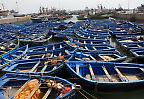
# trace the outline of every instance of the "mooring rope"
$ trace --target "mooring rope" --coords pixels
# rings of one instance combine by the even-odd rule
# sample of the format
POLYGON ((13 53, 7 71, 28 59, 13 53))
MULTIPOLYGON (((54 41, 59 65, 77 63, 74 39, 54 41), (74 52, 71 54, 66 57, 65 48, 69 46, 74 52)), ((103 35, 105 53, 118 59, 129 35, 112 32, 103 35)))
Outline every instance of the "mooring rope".
POLYGON ((83 91, 88 95, 94 99, 98 99, 97 98, 86 91, 82 89, 81 90, 83 91))
POLYGON ((81 91, 78 91, 81 95, 87 99, 90 99, 88 97, 84 95, 81 91))
POLYGON ((81 95, 87 99, 93 99, 91 98, 96 99, 97 99, 97 98, 89 93, 82 89, 78 91, 81 95), (92 97, 90 98, 86 97, 88 96, 92 97), (84 94, 85 92, 87 95, 87 96, 84 94), (82 91, 83 91, 83 92, 82 93, 82 91))

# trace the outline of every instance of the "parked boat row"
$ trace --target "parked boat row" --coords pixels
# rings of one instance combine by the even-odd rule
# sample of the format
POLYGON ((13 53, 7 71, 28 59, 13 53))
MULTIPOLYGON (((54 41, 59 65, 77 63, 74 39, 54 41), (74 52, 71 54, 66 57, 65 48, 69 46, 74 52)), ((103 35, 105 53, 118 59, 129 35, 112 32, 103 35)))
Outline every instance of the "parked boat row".
MULTIPOLYGON (((21 44, 22 41, 29 45, 22 46, 14 49, 1 56, 0 61, 1 66, 0 69, 6 73, 0 80, 0 98, 5 99, 12 99, 29 98, 33 99, 58 98, 68 98, 74 99, 76 95, 77 86, 59 77, 59 73, 63 72, 64 76, 70 75, 73 80, 69 80, 72 82, 80 85, 84 88, 88 88, 95 91, 110 91, 108 92, 117 91, 125 91, 137 89, 144 88, 144 64, 124 63, 129 57, 125 54, 121 53, 116 47, 111 45, 111 43, 118 44, 125 47, 129 49, 124 51, 130 51, 136 54, 136 56, 143 56, 144 52, 143 48, 144 46, 143 35, 140 28, 138 24, 131 23, 126 21, 108 19, 106 20, 89 20, 81 21, 74 23, 68 23, 62 22, 50 21, 35 23, 29 22, 18 25, 11 24, 5 25, 0 26, 3 33, 7 33, 13 35, 9 38, 19 39, 21 44), (45 42, 54 37, 64 38, 62 42, 57 43, 45 44, 45 42), (31 47, 29 42, 33 43, 39 43, 39 46, 35 46, 31 47), (111 40, 112 35, 116 40, 111 40), (119 43, 112 42, 114 41, 119 43)), ((131 56, 135 58, 135 54, 131 56)))

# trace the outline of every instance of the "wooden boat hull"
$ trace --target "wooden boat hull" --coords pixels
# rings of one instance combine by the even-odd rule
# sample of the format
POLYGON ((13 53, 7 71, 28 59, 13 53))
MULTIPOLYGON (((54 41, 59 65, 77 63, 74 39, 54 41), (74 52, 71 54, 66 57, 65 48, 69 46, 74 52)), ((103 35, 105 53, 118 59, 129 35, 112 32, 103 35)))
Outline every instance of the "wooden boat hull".
POLYGON ((43 50, 43 46, 39 47, 39 51, 37 48, 36 51, 32 50, 32 48, 28 50, 27 54, 22 59, 22 60, 13 61, 13 63, 9 64, 11 65, 5 67, 4 69, 3 67, 3 71, 11 72, 15 73, 19 72, 17 73, 23 73, 27 74, 25 73, 36 74, 48 74, 46 75, 56 74, 64 68, 64 65, 63 65, 65 61, 70 60, 68 59, 72 56, 71 55, 70 53, 66 53, 64 49, 58 50, 48 51, 43 50))
MULTIPOLYGON (((29 83, 27 82, 34 79, 38 79, 36 80, 40 81, 40 84, 45 82, 42 81, 48 80, 52 80, 60 83, 66 86, 72 87, 70 88, 72 89, 61 97, 57 95, 53 96, 55 97, 49 95, 48 97, 47 95, 47 98, 52 97, 56 99, 72 99, 76 97, 76 89, 73 84, 64 79, 57 77, 48 76, 36 75, 32 75, 18 74, 9 73, 5 74, 1 79, 0 84, 0 99, 7 99, 6 96, 3 94, 5 94, 4 90, 7 88, 11 87, 12 90, 12 88, 16 88, 15 91, 16 92, 8 93, 13 95, 8 98, 8 99, 12 99, 15 98, 12 96, 16 94, 17 94, 18 90, 21 90, 19 89, 23 87, 20 86, 25 86, 25 84, 29 83)), ((54 91, 52 90, 50 91, 48 92, 50 92, 54 91)), ((44 97, 45 95, 47 93, 44 93, 44 97)), ((38 88, 40 88, 39 86, 38 88)), ((52 93, 51 95, 53 95, 52 93)))
POLYGON ((42 58, 44 59, 37 59, 23 60, 17 61, 14 63, 4 68, 3 71, 14 73, 30 74, 35 74, 50 75, 54 75, 58 73, 64 69, 64 67, 63 63, 60 63, 56 65, 56 69, 55 66, 46 66, 48 67, 44 66, 43 67, 39 64, 46 62, 47 62, 48 59, 46 58, 42 58), (22 65, 24 66, 22 68, 21 64, 22 65), (36 68, 35 69, 35 70, 32 69, 36 68), (19 70, 18 68, 19 66, 19 70), (32 65, 33 64, 35 65, 32 65), (21 70, 20 68, 21 67, 21 70))
MULTIPOLYGON (((107 75, 103 76, 104 78, 100 78, 103 79, 102 81, 97 81, 99 80, 97 79, 101 79, 99 78, 96 77, 100 77, 102 76, 95 76, 96 78, 92 78, 96 80, 90 80, 90 78, 85 78, 82 76, 80 75, 84 74, 85 76, 88 71, 85 69, 83 68, 86 68, 88 64, 95 64, 95 67, 94 65, 93 70, 97 70, 97 74, 99 70, 99 74, 101 70, 97 69, 96 69, 98 65, 99 67, 99 65, 104 66, 108 65, 110 67, 106 67, 108 71, 109 70, 111 70, 111 68, 114 68, 110 66, 121 66, 126 65, 124 66, 129 66, 129 68, 131 68, 136 67, 137 69, 140 68, 144 68, 144 65, 133 64, 121 63, 100 63, 92 62, 88 62, 80 61, 82 62, 70 61, 72 62, 68 62, 66 63, 67 67, 67 70, 70 75, 74 78, 75 78, 74 82, 79 84, 86 88, 88 88, 96 91, 103 92, 112 92, 123 91, 127 91, 139 89, 144 88, 144 82, 143 78, 141 80, 132 80, 134 79, 138 79, 136 78, 126 78, 130 80, 129 81, 113 82, 113 81, 111 82, 107 81, 107 75), (83 64, 87 65, 85 67, 81 67, 80 71, 78 72, 81 74, 76 73, 75 69, 74 71, 75 64, 80 64, 79 65, 80 66, 84 66, 83 64), (84 70, 85 70, 85 72, 81 72, 84 70), (103 81, 105 79, 106 81, 103 81)), ((142 72, 141 76, 144 77, 142 76, 143 74, 142 72)), ((94 75, 90 74, 93 75, 90 77, 93 77, 94 75)), ((77 68, 78 65, 77 65, 76 65, 77 68)), ((131 72, 130 70, 129 73, 131 72)), ((133 72, 135 72, 134 70, 133 72)), ((109 73, 111 73, 110 71, 109 73)), ((111 76, 110 74, 109 76, 111 76)))

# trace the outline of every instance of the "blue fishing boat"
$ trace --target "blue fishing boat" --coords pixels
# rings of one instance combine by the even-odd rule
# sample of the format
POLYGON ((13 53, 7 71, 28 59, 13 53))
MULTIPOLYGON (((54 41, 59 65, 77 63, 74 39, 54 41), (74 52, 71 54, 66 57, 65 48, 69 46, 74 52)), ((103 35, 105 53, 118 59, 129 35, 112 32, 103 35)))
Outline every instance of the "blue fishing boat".
POLYGON ((21 36, 20 39, 19 37, 20 43, 24 43, 28 44, 32 43, 33 44, 38 44, 36 45, 40 44, 38 45, 45 44, 52 38, 52 35, 28 35, 26 36, 21 36))
POLYGON ((76 98, 76 89, 75 85, 74 85, 66 80, 58 77, 47 76, 37 75, 32 75, 18 74, 6 73, 0 80, 0 99, 27 99, 25 98, 34 99, 48 99, 46 98, 55 99, 72 99, 76 98))
POLYGON ((88 61, 103 62, 119 62, 124 61, 126 57, 122 55, 116 51, 96 51, 86 52, 80 51, 76 51, 76 52, 72 54, 72 57, 68 60, 71 61, 88 61))
POLYGON ((141 35, 127 35, 129 36, 123 35, 125 36, 119 36, 117 37, 117 41, 121 43, 121 45, 127 48, 132 52, 136 54, 138 56, 144 55, 143 51, 144 53, 144 37, 141 35))
POLYGON ((19 45, 19 39, 17 39, 17 38, 5 33, 6 34, 1 33, 3 34, 0 34, 0 56, 8 52, 9 51, 16 49, 19 45))
POLYGON ((59 50, 61 49, 74 51, 75 49, 75 48, 70 46, 64 42, 59 42, 61 43, 54 43, 42 46, 38 46, 32 47, 28 49, 28 52, 33 52, 42 51, 40 52, 44 51, 45 52, 46 51, 59 50))
POLYGON ((114 49, 111 45, 107 44, 95 44, 93 45, 89 44, 85 44, 87 45, 82 45, 79 47, 77 48, 84 51, 115 51, 115 47, 114 49))
POLYGON ((22 59, 22 60, 13 61, 12 63, 4 68, 3 67, 3 71, 18 73, 23 73, 40 74, 55 74, 62 70, 64 66, 65 65, 63 65, 65 61, 69 60, 69 59, 71 56, 72 55, 68 53, 63 49, 59 50, 49 51, 41 51, 31 52, 27 52, 27 54, 22 59))
POLYGON ((68 36, 67 35, 67 40, 71 42, 71 43, 75 43, 80 45, 81 44, 93 44, 91 45, 96 44, 102 44, 107 43, 107 41, 102 39, 95 39, 97 40, 89 39, 83 39, 75 38, 71 38, 68 36))
POLYGON ((84 39, 94 39, 92 40, 101 39, 106 39, 108 35, 108 32, 106 32, 100 33, 102 32, 98 33, 88 33, 90 32, 86 33, 88 32, 85 33, 85 31, 82 31, 74 33, 77 35, 75 36, 77 36, 84 39))
POLYGON ((121 38, 118 38, 118 41, 121 43, 129 43, 140 42, 144 42, 144 36, 138 35, 136 36, 132 36, 128 37, 127 35, 127 37, 121 36, 121 38))
POLYGON ((13 50, 7 53, 0 57, 0 69, 8 65, 12 62, 16 60, 21 59, 26 53, 28 49, 28 45, 21 47, 13 50))
POLYGON ((76 61, 72 61, 66 63, 68 69, 68 73, 74 78, 75 78, 75 82, 81 85, 94 90, 97 91, 112 91, 110 92, 117 91, 125 91, 137 89, 142 88, 144 87, 144 77, 143 79, 144 71, 144 65, 142 64, 135 64, 121 63, 117 63, 99 62, 88 62, 80 61, 82 62, 76 61))
MULTIPOLYGON (((102 44, 101 43, 99 44, 85 44, 78 42, 65 41, 66 44, 74 48, 76 48, 80 50, 87 51, 97 51, 95 50, 100 51, 115 51, 115 48, 113 47, 109 44, 104 44, 106 43, 102 44)), ((91 43, 93 43, 92 41, 91 43)), ((101 41, 100 40, 100 42, 101 42, 101 41)))

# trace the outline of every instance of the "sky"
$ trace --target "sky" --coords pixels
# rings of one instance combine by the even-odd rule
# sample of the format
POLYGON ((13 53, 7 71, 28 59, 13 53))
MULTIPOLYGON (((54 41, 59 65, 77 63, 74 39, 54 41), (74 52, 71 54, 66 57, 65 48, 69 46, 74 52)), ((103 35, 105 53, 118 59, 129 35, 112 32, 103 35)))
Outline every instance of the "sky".
POLYGON ((40 7, 41 6, 51 8, 53 7, 59 9, 74 10, 83 9, 87 6, 89 8, 96 8, 98 7, 96 6, 101 4, 107 8, 118 8, 120 4, 123 8, 128 8, 129 5, 129 8, 137 8, 135 7, 142 5, 140 4, 144 4, 144 0, 0 0, 0 8, 2 8, 2 4, 4 5, 5 9, 13 9, 17 10, 21 13, 31 13, 38 12, 38 10, 40 7), (17 1, 17 5, 16 3, 17 1))

